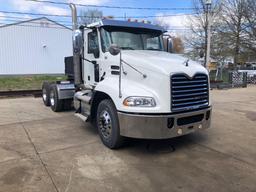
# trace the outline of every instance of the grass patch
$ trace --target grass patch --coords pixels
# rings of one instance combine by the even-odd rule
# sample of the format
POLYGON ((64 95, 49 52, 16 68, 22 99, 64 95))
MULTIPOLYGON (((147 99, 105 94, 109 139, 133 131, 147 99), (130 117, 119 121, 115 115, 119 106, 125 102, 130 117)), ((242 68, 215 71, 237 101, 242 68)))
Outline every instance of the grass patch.
MULTIPOLYGON (((222 75, 222 79, 220 79, 220 77, 216 80, 222 80, 224 82, 229 82, 229 71, 225 70, 223 70, 222 75)), ((216 71, 214 70, 210 71, 210 75, 209 73, 210 77, 210 80, 215 80, 216 71)))
POLYGON ((51 81, 62 80, 66 80, 66 76, 64 75, 57 75, 53 76, 49 75, 32 75, 28 76, 0 76, 0 91, 20 90, 28 90, 41 89, 42 83, 44 81, 51 81))

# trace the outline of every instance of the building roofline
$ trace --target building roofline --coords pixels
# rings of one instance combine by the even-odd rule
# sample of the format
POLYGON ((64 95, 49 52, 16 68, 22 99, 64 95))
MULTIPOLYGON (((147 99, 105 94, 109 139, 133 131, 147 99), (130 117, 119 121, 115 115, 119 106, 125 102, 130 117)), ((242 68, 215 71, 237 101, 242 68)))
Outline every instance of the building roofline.
POLYGON ((57 22, 46 17, 38 17, 40 18, 36 18, 22 21, 9 24, 7 24, 0 26, 0 28, 8 27, 10 26, 17 25, 25 23, 28 23, 32 21, 36 21, 38 20, 45 19, 51 22, 55 23, 55 24, 70 30, 72 30, 72 29, 64 25, 57 22))

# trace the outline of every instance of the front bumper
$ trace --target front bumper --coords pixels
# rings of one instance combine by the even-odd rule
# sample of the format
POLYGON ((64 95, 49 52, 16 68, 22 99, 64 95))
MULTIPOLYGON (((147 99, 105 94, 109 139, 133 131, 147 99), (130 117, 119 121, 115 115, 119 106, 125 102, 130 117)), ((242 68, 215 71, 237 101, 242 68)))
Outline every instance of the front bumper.
POLYGON ((205 129, 210 127, 211 121, 211 107, 209 108, 197 111, 176 114, 160 115, 134 114, 119 112, 118 113, 120 129, 120 134, 123 136, 135 138, 156 139, 163 139, 175 137, 191 133, 200 130, 205 129))

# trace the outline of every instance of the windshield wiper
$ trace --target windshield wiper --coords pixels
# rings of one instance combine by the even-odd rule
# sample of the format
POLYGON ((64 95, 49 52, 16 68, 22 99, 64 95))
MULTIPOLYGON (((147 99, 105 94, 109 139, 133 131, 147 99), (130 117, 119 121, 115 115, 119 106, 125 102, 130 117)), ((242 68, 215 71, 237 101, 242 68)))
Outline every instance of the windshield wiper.
POLYGON ((126 50, 134 50, 134 48, 130 47, 120 47, 121 49, 126 50))

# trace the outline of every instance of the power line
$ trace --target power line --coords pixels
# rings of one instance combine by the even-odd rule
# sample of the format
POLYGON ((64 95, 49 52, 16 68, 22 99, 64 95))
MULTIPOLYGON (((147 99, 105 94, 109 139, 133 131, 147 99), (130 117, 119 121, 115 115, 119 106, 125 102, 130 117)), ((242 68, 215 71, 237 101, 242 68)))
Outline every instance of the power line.
MULTIPOLYGON (((1 21, 8 21, 21 22, 23 21, 32 22, 28 20, 39 19, 34 17, 32 18, 19 17, 13 16, 4 16, 0 15, 0 18, 4 18, 5 19, 1 21)), ((71 24, 73 23, 70 21, 58 20, 54 22, 62 23, 71 24)))
MULTIPOLYGON (((71 16, 69 15, 62 15, 50 14, 32 13, 25 12, 11 11, 1 11, 0 9, 0 13, 12 14, 25 15, 39 16, 50 17, 64 17, 71 18, 71 16)), ((164 15, 152 16, 148 15, 144 16, 130 16, 127 18, 156 18, 178 16, 189 15, 193 15, 191 14, 174 14, 170 15, 164 15)), ((23 17, 11 16, 6 16, 1 15, 0 18, 5 18, 4 21, 17 22, 21 22, 25 20, 23 19, 27 19, 23 17)), ((67 21, 59 20, 54 21, 56 22, 63 25, 68 26, 70 27, 72 23, 71 21, 65 20, 67 21)), ((105 17, 98 17, 82 16, 78 16, 80 17, 97 18, 101 19, 105 17)), ((180 29, 177 25, 177 28, 178 29, 167 29, 170 30, 182 30, 184 29, 180 29)), ((32 23, 37 23, 38 25, 38 22, 32 21, 26 21, 32 23)), ((120 17, 113 17, 116 18, 124 18, 124 16, 120 17)), ((9 23, 2 23, 5 24, 11 24, 9 23)), ((30 18, 33 19, 37 19, 35 18, 30 18)), ((175 28, 176 26, 172 26, 175 28)), ((187 30, 186 28, 185 30, 187 30)))
MULTIPOLYGON (((3 27, 10 25, 12 25, 16 27, 27 27, 40 28, 44 28, 59 29, 66 29, 65 27, 49 26, 44 26, 46 25, 42 26, 36 25, 30 24, 32 25, 28 24, 22 24, 8 23, 10 24, 4 23, 0 23, 0 28, 3 27)), ((165 29, 168 31, 189 31, 192 29, 186 28, 174 28, 170 29, 165 29)), ((30 23, 29 21, 28 23, 30 23)), ((37 24, 39 24, 38 22, 37 24)), ((57 25, 56 23, 55 25, 57 25)))
MULTIPOLYGON (((26 21, 10 19, 7 19, 3 21, 13 22, 13 24, 21 22, 23 22, 35 24, 44 24, 44 23, 43 22, 39 20, 40 21, 26 21)), ((73 25, 70 23, 63 23, 59 21, 56 23, 71 27, 73 25)), ((47 22, 46 24, 45 22, 45 24, 50 25, 56 26, 57 24, 47 22)))
MULTIPOLYGON (((157 15, 152 15, 138 16, 132 16, 120 17, 121 18, 155 18, 170 17, 180 16, 191 15, 196 15, 193 13, 184 13, 180 14, 171 14, 157 15)), ((114 17, 114 18, 118 18, 118 17, 114 17)))
POLYGON ((9 18, 20 19, 24 19, 22 20, 27 19, 26 17, 22 17, 10 16, 6 16, 0 15, 0 18, 9 18))
MULTIPOLYGON (((22 17, 10 16, 0 16, 0 18, 3 17, 6 19, 1 22, 5 21, 12 22, 10 23, 1 23, 7 25, 19 23, 39 24, 41 24, 41 22, 33 19, 39 19, 37 18, 32 18, 29 20, 23 20, 27 18, 22 17)), ((56 24, 52 23, 48 23, 44 25, 50 26, 55 26, 50 28, 57 28, 55 27, 58 23, 59 24, 63 25, 67 27, 71 27, 72 26, 72 22, 70 21, 63 21, 59 20, 53 21, 55 20, 49 20, 55 22, 56 22, 56 24)), ((184 28, 181 26, 171 26, 171 28, 166 30, 171 31, 180 31, 191 30, 188 28, 184 28)), ((41 27, 39 26, 34 26, 36 27, 41 27)), ((31 26, 33 27, 32 25, 28 25, 31 26)), ((27 25, 25 25, 23 26, 27 26, 27 25)), ((44 24, 43 22, 42 24, 44 24)), ((24 25, 20 25, 22 26, 24 25)), ((44 27, 46 26, 42 26, 44 27)))
POLYGON ((27 12, 12 11, 6 11, 0 10, 1 13, 11 14, 24 15, 29 15, 40 16, 44 16, 48 17, 46 16, 61 17, 72 17, 69 15, 64 15, 50 14, 35 13, 27 12))
MULTIPOLYGON (((72 23, 67 21, 52 21, 57 23, 45 23, 40 20, 36 21, 32 21, 34 20, 30 21, 30 20, 28 21, 17 20, 11 19, 7 19, 4 21, 15 22, 13 23, 4 23, 7 24, 13 24, 21 22, 27 23, 38 24, 43 24, 55 26, 59 24, 60 24, 71 27, 72 25, 72 23)), ((172 26, 171 25, 172 29, 166 29, 169 30, 186 30, 190 28, 183 28, 180 26, 172 26)))
MULTIPOLYGON (((127 18, 157 18, 168 17, 181 16, 190 15, 194 15, 194 13, 183 13, 179 14, 171 14, 157 15, 153 15, 135 16, 114 16, 114 18, 118 18, 122 19, 127 18)), ((62 17, 71 18, 71 16, 69 15, 64 15, 50 14, 36 13, 26 12, 10 11, 6 11, 0 10, 0 13, 10 14, 25 15, 41 16, 50 17, 62 17)), ((81 16, 80 14, 79 18, 82 17, 93 18, 90 16, 81 16)), ((104 18, 102 17, 92 17, 95 18, 104 18)), ((4 17, 6 16, 2 16, 0 17, 4 17)))
MULTIPOLYGON (((85 7, 102 8, 119 9, 128 9, 145 10, 166 10, 195 10, 195 8, 184 7, 182 8, 166 8, 160 7, 162 8, 144 7, 131 7, 113 6, 101 5, 97 5, 81 4, 78 3, 74 5, 85 7)), ((61 5, 69 5, 69 3, 64 2, 60 2, 45 0, 27 0, 25 1, 29 1, 41 3, 47 3, 61 5)))
MULTIPOLYGON (((56 29, 61 28, 62 30, 62 27, 57 27, 57 25, 62 23, 60 23, 55 21, 52 21, 57 23, 43 23, 36 21, 26 21, 22 22, 24 21, 14 20, 8 19, 8 21, 12 21, 15 23, 0 23, 1 27, 5 25, 11 25, 20 26, 31 27, 48 28, 58 28, 56 29), (37 24, 39 25, 36 25, 37 24), (42 25, 44 26, 41 26, 42 25)), ((181 26, 170 26, 173 27, 165 30, 170 31, 179 31, 192 30, 189 28, 181 28, 181 26)), ((70 24, 62 24, 63 25, 66 27, 69 26, 73 26, 70 24)))
POLYGON ((17 24, 13 23, 15 24, 10 23, 8 24, 4 23, 0 23, 0 28, 2 28, 10 25, 11 26, 12 25, 18 27, 28 27, 41 28, 45 28, 60 29, 68 29, 64 27, 60 27, 46 26, 41 26, 35 25, 21 24, 17 24))

